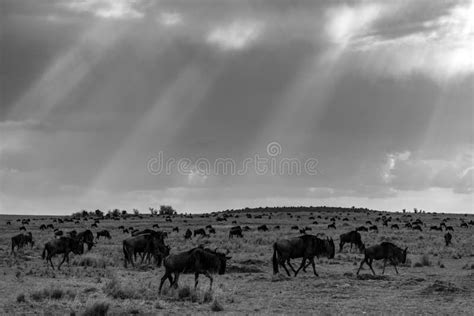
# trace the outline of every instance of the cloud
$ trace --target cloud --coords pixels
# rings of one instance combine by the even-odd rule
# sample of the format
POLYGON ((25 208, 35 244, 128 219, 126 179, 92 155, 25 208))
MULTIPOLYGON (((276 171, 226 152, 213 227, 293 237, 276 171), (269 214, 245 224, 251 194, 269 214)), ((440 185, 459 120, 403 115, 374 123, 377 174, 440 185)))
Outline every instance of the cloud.
POLYGON ((131 19, 140 18, 144 16, 144 14, 136 9, 135 6, 139 2, 136 0, 74 0, 63 5, 72 10, 78 12, 84 12, 91 13, 98 17, 109 19, 131 19))
POLYGON ((244 49, 257 40, 262 33, 264 25, 263 22, 247 20, 236 20, 230 23, 216 26, 209 32, 206 39, 208 43, 218 46, 221 50, 240 50, 244 49))
POLYGON ((157 21, 162 25, 166 27, 177 26, 183 24, 183 18, 181 14, 176 12, 161 12, 157 18, 157 21))

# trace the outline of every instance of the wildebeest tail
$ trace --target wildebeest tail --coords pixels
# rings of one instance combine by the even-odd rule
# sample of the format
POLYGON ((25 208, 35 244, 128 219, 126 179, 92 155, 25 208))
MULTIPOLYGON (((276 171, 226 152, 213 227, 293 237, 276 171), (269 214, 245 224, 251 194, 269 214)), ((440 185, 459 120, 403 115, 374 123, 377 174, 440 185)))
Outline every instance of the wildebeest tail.
POLYGON ((42 259, 44 260, 46 256, 46 250, 47 252, 46 246, 45 244, 44 249, 42 253, 42 259))
POLYGON ((278 273, 278 269, 277 252, 277 245, 278 244, 274 243, 273 248, 274 250, 272 259, 273 267, 273 273, 276 274, 278 273))

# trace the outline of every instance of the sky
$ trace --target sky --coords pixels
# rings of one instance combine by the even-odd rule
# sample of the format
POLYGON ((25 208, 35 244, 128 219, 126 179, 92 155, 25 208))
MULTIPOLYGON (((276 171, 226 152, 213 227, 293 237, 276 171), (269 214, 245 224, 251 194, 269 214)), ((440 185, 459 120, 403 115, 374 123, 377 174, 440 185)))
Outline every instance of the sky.
POLYGON ((392 211, 420 209, 432 212, 474 213, 474 115, 474 1, 392 0, 309 1, 259 0, 2 0, 0 38, 1 59, 0 158, 0 214, 68 214, 84 209, 138 209, 145 214, 150 206, 171 205, 179 212, 205 212, 247 207, 290 205, 312 205, 353 206, 392 211))

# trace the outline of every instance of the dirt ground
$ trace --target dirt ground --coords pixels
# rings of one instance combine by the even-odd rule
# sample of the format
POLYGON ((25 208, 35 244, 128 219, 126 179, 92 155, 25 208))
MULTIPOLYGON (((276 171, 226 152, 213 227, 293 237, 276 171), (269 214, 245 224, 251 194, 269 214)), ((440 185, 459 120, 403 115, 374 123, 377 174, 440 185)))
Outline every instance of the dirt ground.
MULTIPOLYGON (((215 216, 207 218, 195 215, 191 218, 177 217, 170 224, 162 217, 134 217, 118 220, 101 220, 98 228, 91 229, 91 220, 76 224, 69 222, 61 224, 53 223, 55 217, 31 216, 31 225, 24 225, 32 232, 35 242, 33 249, 27 246, 15 255, 11 254, 11 237, 19 233, 20 222, 15 220, 26 217, 0 215, 0 314, 5 315, 81 315, 88 309, 100 304, 108 306, 108 315, 205 314, 219 312, 229 314, 255 314, 378 315, 382 314, 411 315, 429 314, 444 315, 474 315, 474 246, 473 227, 460 228, 461 220, 468 222, 473 219, 474 215, 430 214, 411 214, 370 212, 356 213, 345 212, 320 212, 276 213, 264 215, 261 219, 247 218, 244 213, 225 222, 217 222, 215 216), (201 275, 198 290, 194 290, 194 275, 181 275, 179 289, 170 289, 166 282, 162 295, 157 292, 164 269, 153 264, 124 268, 121 242, 128 237, 118 226, 123 225, 140 229, 151 228, 156 222, 162 230, 170 232, 167 241, 173 254, 203 244, 209 247, 228 248, 231 256, 225 275, 215 275, 213 290, 209 291, 209 280, 201 275), (335 239, 337 251, 334 259, 321 258, 315 262, 319 277, 313 275, 311 268, 295 277, 288 277, 281 273, 274 275, 271 267, 272 245, 277 239, 299 236, 299 232, 290 228, 294 225, 311 227, 309 234, 323 233, 335 239), (392 266, 386 268, 385 275, 381 275, 382 262, 373 264, 377 275, 373 277, 367 266, 357 277, 356 273, 363 255, 345 245, 343 252, 338 251, 339 235, 365 224, 368 219, 378 226, 379 232, 361 232, 363 242, 368 246, 385 241, 390 241, 402 247, 408 247, 407 263, 398 267, 400 274, 396 274, 392 266), (54 237, 53 230, 39 231, 40 225, 51 223, 64 231, 92 229, 94 233, 105 228, 111 232, 112 240, 100 239, 95 247, 81 255, 71 255, 70 265, 65 264, 60 271, 53 270, 40 258, 44 244, 54 237), (218 233, 208 238, 199 236, 185 242, 183 235, 186 229, 203 228, 211 223, 218 233), (446 224, 454 227, 452 246, 444 246, 444 232, 428 230, 431 225, 439 225, 444 218, 449 218, 446 224), (244 238, 228 239, 228 232, 234 220, 241 226, 249 225, 251 230, 244 233, 244 238), (404 227, 404 222, 420 218, 426 225, 421 233, 404 227), (374 220, 381 215, 392 216, 392 224, 397 223, 401 230, 393 230, 374 220), (327 228, 332 216, 340 216, 336 221, 336 230, 327 228), (256 227, 267 223, 270 232, 258 232, 256 227), (170 231, 176 226, 180 228, 180 233, 170 231)), ((57 265, 61 257, 56 257, 52 260, 57 265)), ((294 258, 293 262, 296 266, 301 261, 294 258)))

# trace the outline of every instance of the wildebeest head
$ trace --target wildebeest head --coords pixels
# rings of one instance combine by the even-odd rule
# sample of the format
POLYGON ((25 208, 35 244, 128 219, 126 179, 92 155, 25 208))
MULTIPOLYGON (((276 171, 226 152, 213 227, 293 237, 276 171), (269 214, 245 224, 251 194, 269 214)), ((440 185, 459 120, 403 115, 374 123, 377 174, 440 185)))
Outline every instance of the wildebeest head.
POLYGON ((72 240, 71 245, 71 249, 74 254, 76 254, 80 255, 84 253, 84 244, 82 240, 75 238, 70 239, 72 240))
POLYGON ((400 249, 399 253, 397 253, 397 258, 400 263, 404 264, 406 261, 407 253, 407 249, 408 249, 407 247, 403 250, 400 249))
POLYGON ((226 255, 230 252, 227 249, 225 253, 218 252, 216 247, 216 249, 214 251, 214 252, 217 256, 219 266, 218 270, 218 274, 222 275, 223 274, 225 273, 226 269, 226 261, 231 259, 232 258, 226 255))

